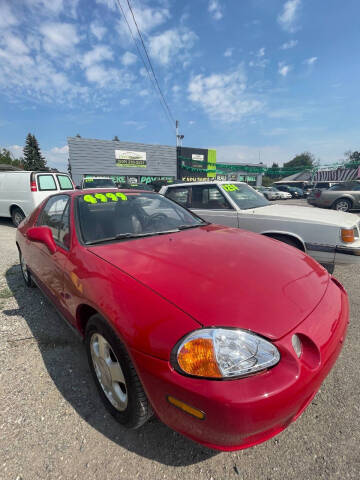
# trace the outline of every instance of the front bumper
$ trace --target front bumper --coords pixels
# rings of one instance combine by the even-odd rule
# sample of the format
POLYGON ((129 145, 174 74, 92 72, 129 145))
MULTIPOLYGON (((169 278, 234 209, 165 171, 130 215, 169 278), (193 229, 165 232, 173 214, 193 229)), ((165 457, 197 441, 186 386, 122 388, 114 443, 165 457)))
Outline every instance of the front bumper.
POLYGON ((264 441, 279 433, 298 417, 311 401, 339 355, 346 333, 349 313, 347 294, 336 280, 332 279, 322 300, 316 308, 298 327, 275 342, 281 354, 281 360, 275 367, 262 373, 238 380, 216 381, 190 378, 177 373, 168 362, 135 351, 131 353, 143 384, 152 405, 159 418, 171 428, 208 447, 223 450, 233 450, 246 448, 264 441), (167 401, 168 394, 204 412, 206 416, 205 420, 200 420, 176 408, 167 401), (294 333, 301 337, 304 350, 299 360, 295 354, 291 340, 294 333))

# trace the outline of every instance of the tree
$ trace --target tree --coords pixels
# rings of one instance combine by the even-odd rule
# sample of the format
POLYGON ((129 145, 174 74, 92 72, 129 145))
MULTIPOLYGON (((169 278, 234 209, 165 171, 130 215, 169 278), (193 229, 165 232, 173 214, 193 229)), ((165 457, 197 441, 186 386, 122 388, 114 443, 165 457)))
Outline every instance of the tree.
POLYGON ((359 165, 360 167, 360 153, 359 151, 355 151, 353 152, 350 150, 344 153, 346 159, 344 163, 344 166, 350 168, 357 168, 359 165))
POLYGON ((302 153, 297 155, 291 160, 287 162, 283 165, 284 170, 288 169, 288 170, 292 169, 300 171, 302 169, 310 169, 314 167, 315 158, 314 155, 309 152, 304 152, 302 153))
POLYGON ((40 148, 36 139, 35 136, 30 133, 27 136, 25 146, 23 150, 24 154, 24 169, 34 171, 43 170, 47 170, 46 161, 44 157, 41 154, 40 148))
POLYGON ((1 149, 0 150, 0 164, 4 164, 14 166, 22 169, 23 167, 23 159, 21 158, 14 158, 12 154, 8 149, 4 148, 3 148, 1 149))

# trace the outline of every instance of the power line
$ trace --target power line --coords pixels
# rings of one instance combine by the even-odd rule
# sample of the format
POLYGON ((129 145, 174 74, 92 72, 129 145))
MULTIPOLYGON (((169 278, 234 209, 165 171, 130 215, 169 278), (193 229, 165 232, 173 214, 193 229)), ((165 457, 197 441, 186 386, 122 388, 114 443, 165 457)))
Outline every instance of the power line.
MULTIPOLYGON (((133 41, 136 47, 138 53, 140 57, 148 75, 151 83, 156 92, 156 85, 143 56, 139 47, 138 43, 135 38, 122 6, 119 0, 117 0, 117 4, 124 19, 126 23, 133 41)), ((175 129, 175 123, 166 103, 166 101, 164 106, 163 100, 164 101, 162 96, 160 96, 159 101, 169 122, 172 128, 175 129)))
POLYGON ((164 95, 161 89, 149 56, 140 30, 136 21, 134 13, 130 3, 130 0, 127 0, 127 3, 137 30, 144 50, 149 64, 154 78, 158 89, 161 96, 169 114, 175 125, 175 120, 167 103, 164 95))

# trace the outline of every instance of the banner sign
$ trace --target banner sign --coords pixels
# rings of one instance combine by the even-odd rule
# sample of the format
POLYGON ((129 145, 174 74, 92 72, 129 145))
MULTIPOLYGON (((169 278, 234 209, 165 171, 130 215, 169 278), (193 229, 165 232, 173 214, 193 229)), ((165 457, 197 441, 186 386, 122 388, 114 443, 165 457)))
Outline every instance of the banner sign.
POLYGON ((115 150, 115 157, 116 165, 119 167, 142 168, 147 168, 146 156, 146 152, 129 151, 121 150, 115 150))

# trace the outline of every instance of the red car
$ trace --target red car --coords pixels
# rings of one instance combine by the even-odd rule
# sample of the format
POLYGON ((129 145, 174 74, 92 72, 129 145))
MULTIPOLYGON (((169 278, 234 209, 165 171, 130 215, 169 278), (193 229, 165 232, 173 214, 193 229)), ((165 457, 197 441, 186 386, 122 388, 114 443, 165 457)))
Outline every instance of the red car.
POLYGON ((73 191, 48 197, 18 228, 17 240, 23 277, 29 287, 35 282, 53 302, 61 314, 84 337, 90 368, 104 403, 116 419, 126 427, 136 428, 145 423, 154 413, 171 428, 209 447, 224 450, 241 449, 260 443, 279 433, 298 417, 311 401, 339 355, 348 324, 348 299, 343 287, 316 262, 304 253, 284 244, 247 231, 209 224, 174 202, 156 193, 113 189, 108 191, 100 190, 73 191))

